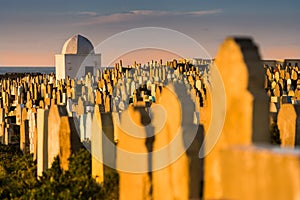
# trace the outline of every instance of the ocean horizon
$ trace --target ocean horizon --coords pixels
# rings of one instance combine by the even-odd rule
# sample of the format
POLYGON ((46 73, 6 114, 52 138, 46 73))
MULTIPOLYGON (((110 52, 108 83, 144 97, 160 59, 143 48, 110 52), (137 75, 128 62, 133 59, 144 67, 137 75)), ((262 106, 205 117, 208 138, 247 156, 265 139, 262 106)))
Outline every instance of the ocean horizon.
POLYGON ((53 66, 0 66, 0 74, 13 73, 39 73, 46 74, 55 73, 55 67, 53 66))

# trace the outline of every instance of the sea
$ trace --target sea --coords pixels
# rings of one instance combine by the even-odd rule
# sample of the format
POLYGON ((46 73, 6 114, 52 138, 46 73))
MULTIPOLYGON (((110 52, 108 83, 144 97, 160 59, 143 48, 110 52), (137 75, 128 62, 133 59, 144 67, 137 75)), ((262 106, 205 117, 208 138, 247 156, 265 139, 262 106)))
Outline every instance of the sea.
POLYGON ((45 67, 25 66, 19 67, 21 66, 0 66, 0 74, 13 73, 37 73, 46 74, 55 73, 55 67, 53 66, 45 67))

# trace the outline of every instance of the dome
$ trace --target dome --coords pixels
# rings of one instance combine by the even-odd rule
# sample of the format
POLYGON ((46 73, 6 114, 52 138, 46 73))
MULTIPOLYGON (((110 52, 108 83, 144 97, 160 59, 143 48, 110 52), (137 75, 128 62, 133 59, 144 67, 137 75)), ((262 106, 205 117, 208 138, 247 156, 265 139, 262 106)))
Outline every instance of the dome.
POLYGON ((94 48, 91 42, 86 38, 80 35, 74 35, 74 36, 67 40, 64 45, 62 50, 62 54, 87 54, 94 53, 94 48))

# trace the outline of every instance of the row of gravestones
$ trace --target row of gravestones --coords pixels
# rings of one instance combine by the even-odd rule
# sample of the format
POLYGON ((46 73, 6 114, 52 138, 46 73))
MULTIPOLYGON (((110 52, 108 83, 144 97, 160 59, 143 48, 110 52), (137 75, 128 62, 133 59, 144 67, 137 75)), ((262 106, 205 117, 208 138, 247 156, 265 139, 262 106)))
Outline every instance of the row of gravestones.
MULTIPOLYGON (((264 74, 257 48, 249 39, 228 38, 222 45, 217 55, 215 62, 219 69, 223 79, 226 92, 226 117, 222 133, 212 152, 205 157, 204 176, 204 199, 296 199, 299 197, 300 177, 299 162, 300 154, 298 150, 291 150, 281 149, 276 146, 270 146, 269 119, 268 113, 269 107, 269 102, 267 97, 263 90, 264 74)), ((278 125, 280 132, 280 137, 284 144, 289 143, 293 148, 297 143, 298 136, 297 121, 297 108, 292 105, 283 104, 280 109, 278 117, 278 125)))
MULTIPOLYGON (((103 182, 104 163, 119 170, 120 180, 120 199, 200 199, 201 181, 204 185, 203 190, 204 199, 295 199, 299 197, 300 177, 299 161, 300 155, 298 150, 287 150, 258 144, 270 144, 269 123, 269 100, 263 89, 264 74, 256 46, 248 39, 229 38, 222 45, 215 60, 215 64, 218 68, 222 77, 226 93, 226 113, 224 126, 219 139, 210 154, 203 159, 198 159, 198 151, 203 139, 201 135, 205 135, 210 118, 202 119, 203 126, 196 127, 192 122, 194 107, 192 101, 185 100, 183 105, 174 94, 180 90, 187 93, 186 88, 181 88, 176 84, 161 89, 157 102, 157 106, 161 106, 165 109, 154 106, 151 107, 154 118, 149 119, 148 111, 145 106, 129 106, 127 111, 120 113, 101 113, 99 105, 94 106, 93 117, 89 116, 92 125, 91 131, 92 173, 98 182, 103 182), (185 145, 194 129, 196 129, 196 139, 187 150, 185 145), (182 124, 182 119, 191 122, 182 124)), ((67 169, 69 155, 80 147, 80 143, 75 126, 76 119, 70 117, 66 106, 52 104, 50 108, 26 108, 18 107, 16 116, 22 116, 20 123, 21 140, 25 147, 37 155, 38 175, 50 166, 55 156, 59 155, 62 169, 67 169)), ((282 138, 295 138, 290 140, 296 143, 298 129, 297 108, 290 105, 283 105, 279 111, 278 121, 282 118, 286 120, 282 125, 278 123, 282 138)), ((14 124, 14 119, 1 117, 1 131, 3 124, 5 130, 12 130, 4 126, 14 124)), ((78 102, 79 112, 87 108, 78 102)), ((2 117, 5 113, 5 109, 1 107, 0 112, 2 117)), ((181 99, 189 96, 181 95, 181 99)))
MULTIPOLYGON (((102 182, 104 171, 103 162, 118 169, 120 177, 120 199, 200 199, 202 186, 203 185, 203 199, 280 199, 284 198, 295 199, 299 196, 300 177, 299 162, 300 155, 298 150, 287 150, 276 147, 270 146, 269 121, 269 100, 263 89, 263 79, 264 75, 256 46, 248 39, 228 38, 221 47, 215 62, 223 79, 226 92, 226 114, 224 126, 220 137, 211 153, 202 160, 198 158, 198 152, 208 125, 210 118, 200 120, 203 125, 198 127, 197 135, 191 146, 186 150, 184 146, 187 139, 185 132, 189 132, 193 124, 181 124, 180 118, 183 113, 185 118, 189 118, 191 112, 184 112, 188 107, 180 107, 180 102, 173 95, 174 90, 162 89, 157 105, 163 106, 166 116, 153 108, 154 117, 150 122, 146 106, 129 106, 127 111, 120 113, 114 112, 108 117, 96 112, 93 119, 91 149, 93 154, 92 167, 92 172, 97 181, 102 182), (105 148, 111 141, 116 143, 116 149, 105 148), (152 133, 159 125, 158 121, 164 121, 157 134, 152 133), (109 118, 110 130, 103 128, 107 123, 102 123, 109 118), (174 138, 180 138, 176 146, 170 145, 174 138), (180 150, 184 152, 181 156, 175 157, 180 150), (164 152, 157 153, 163 146, 164 152), (110 140, 105 139, 109 132, 110 140), (111 159, 115 154, 116 160, 111 159), (139 157, 137 154, 145 155, 139 157)), ((296 145, 298 128, 297 108, 292 105, 284 104, 281 109, 278 117, 281 139, 286 138, 291 141, 290 146, 296 145)), ((204 114, 208 114, 207 110, 202 110, 204 114)), ((192 103, 183 105, 192 105, 192 103)))
MULTIPOLYGON (((79 119, 79 127, 80 137, 82 141, 90 137, 90 126, 92 117, 93 107, 88 105, 88 99, 84 98, 89 95, 91 87, 94 83, 91 77, 87 76, 84 80, 79 80, 76 84, 75 81, 68 78, 66 79, 65 83, 61 81, 56 82, 53 76, 42 75, 33 77, 28 76, 21 80, 13 80, 7 79, 2 80, 2 93, 7 94, 7 99, 3 94, 1 101, 5 108, 1 110, 1 136, 3 136, 3 144, 13 143, 11 138, 16 137, 16 132, 20 133, 20 141, 14 141, 20 144, 20 149, 26 153, 33 153, 36 159, 37 153, 37 149, 38 139, 37 134, 38 124, 44 126, 49 121, 37 123, 38 116, 37 110, 42 109, 46 111, 50 109, 50 105, 66 105, 67 107, 66 112, 68 117, 73 117, 74 110, 79 119), (15 104, 9 101, 14 94, 18 98, 22 92, 27 95, 26 100, 22 100, 20 104, 15 104), (17 88, 19 92, 17 96, 13 88, 18 81, 22 87, 17 88), (79 93, 78 103, 72 105, 72 101, 69 99, 76 99, 79 93), (39 105, 34 105, 39 99, 39 105), (14 109, 13 112, 10 110, 14 109), (92 109, 87 109, 89 107, 92 109)), ((100 90, 97 90, 96 97, 96 104, 100 104, 99 109, 103 112, 111 112, 110 101, 111 103, 110 96, 103 92, 106 106, 103 109, 102 99, 100 90)), ((108 78, 113 77, 112 73, 108 70, 105 70, 103 74, 103 78, 108 77, 105 81, 99 81, 97 84, 109 88, 106 83, 109 83, 114 80, 108 80, 108 78)), ((159 87, 155 89, 155 84, 147 84, 152 88, 152 92, 156 95, 159 87)), ((196 89, 202 88, 199 78, 197 78, 196 89)), ((48 156, 50 161, 46 163, 51 163, 51 156, 48 156)), ((196 98, 199 97, 199 92, 196 98)))
MULTIPOLYGON (((23 78, 9 79, 1 79, 1 101, 0 105, 3 116, 1 124, 1 135, 3 139, 3 143, 12 143, 10 139, 16 135, 8 133, 17 132, 13 130, 19 128, 19 132, 24 128, 16 126, 21 126, 21 115, 19 110, 25 108, 29 111, 39 109, 49 109, 51 104, 63 105, 67 105, 68 116, 77 116, 80 121, 80 133, 82 141, 90 136, 86 135, 87 130, 84 124, 90 121, 90 113, 86 111, 85 107, 92 107, 95 103, 100 105, 101 112, 106 112, 124 110, 125 108, 124 104, 128 102, 128 94, 133 93, 139 85, 130 79, 125 75, 126 85, 123 81, 123 87, 115 89, 122 98, 122 102, 116 102, 116 99, 112 99, 113 88, 122 75, 118 69, 106 69, 98 73, 102 78, 96 84, 93 76, 87 75, 85 79, 77 80, 72 80, 68 78, 64 81, 56 81, 54 75, 47 75, 27 76, 23 78), (97 89, 94 94, 93 86, 97 85, 97 89), (13 120, 17 122, 15 127, 13 120), (4 119, 9 117, 11 119, 4 119)), ((199 107, 203 106, 203 102, 205 94, 205 87, 199 77, 198 68, 195 72, 190 70, 188 76, 191 86, 191 94, 196 103, 196 108, 199 113, 199 107)), ((150 73, 154 73, 160 79, 169 78, 167 79, 177 78, 171 74, 172 70, 153 65, 150 69, 150 73)), ((149 91, 151 88, 151 95, 155 98, 156 92, 158 85, 146 78, 142 82, 148 80, 146 84, 149 91)), ((138 81, 138 75, 147 75, 138 68, 135 72, 135 81, 138 81)), ((35 122, 31 122, 27 129, 36 126, 35 122)), ((133 98, 133 103, 138 100, 140 96, 135 95, 133 98)), ((146 101, 148 100, 145 96, 142 90, 142 100, 146 101)), ((27 141, 33 142, 32 136, 27 141)), ((33 151, 31 146, 29 153, 33 151)), ((19 145, 23 146, 24 141, 19 145)), ((35 117, 29 116, 27 119, 35 117)))
POLYGON ((271 102, 277 103, 284 102, 282 103, 287 103, 298 104, 299 102, 300 96, 300 92, 299 88, 300 86, 299 71, 298 66, 288 66, 284 69, 278 66, 274 67, 265 66, 266 74, 265 82, 265 86, 264 86, 269 96, 271 96, 271 102), (283 99, 278 98, 283 96, 283 99))
MULTIPOLYGON (((41 97, 46 96, 51 100, 48 104, 45 98, 46 105, 35 108, 32 104, 24 107, 19 103, 15 109, 15 119, 20 127, 20 148, 25 152, 33 153, 35 158, 37 158, 38 170, 38 176, 42 175, 43 171, 50 167, 56 155, 59 155, 61 161, 60 164, 63 169, 68 169, 68 159, 72 152, 76 151, 79 148, 80 144, 76 134, 77 130, 74 125, 74 119, 72 119, 73 114, 68 114, 73 112, 72 107, 69 111, 62 105, 56 105, 56 103, 61 104, 60 100, 60 93, 51 93, 47 96, 53 85, 48 85, 48 92, 44 91, 43 82, 41 85, 41 97)), ((84 97, 80 97, 77 105, 75 109, 78 115, 81 115, 80 119, 85 119, 83 122, 80 120, 80 125, 87 125, 82 131, 80 126, 80 132, 91 133, 93 134, 98 129, 91 131, 89 130, 91 121, 91 112, 88 112, 84 117, 86 107, 84 104, 84 97)), ((188 160, 186 156, 180 164, 173 164, 168 170, 168 180, 174 183, 174 187, 168 189, 174 193, 169 196, 175 195, 182 184, 176 181, 182 176, 179 174, 175 180, 171 171, 180 172, 182 168, 185 169, 187 164, 188 160)), ((161 194, 159 191, 164 189, 160 186, 164 185, 159 178, 161 174, 164 174, 164 171, 156 173, 153 173, 153 180, 149 179, 148 184, 153 184, 157 186, 153 195, 160 199, 161 194)), ((123 134, 113 134, 113 141, 122 141, 123 144, 127 143, 125 146, 131 145, 130 141, 126 142, 124 139, 120 139, 123 134)), ((192 94, 203 87, 198 77, 192 90, 192 94)), ((169 110, 173 112, 170 116, 176 115, 178 113, 173 110, 174 109, 167 96, 164 101, 170 106, 169 110)), ((165 137, 172 132, 164 130, 165 134, 162 133, 164 144, 168 142, 168 139, 163 137, 165 137)), ((195 188, 199 185, 200 176, 195 176, 195 180, 193 184, 195 188)), ((185 170, 184 175, 187 179, 182 182, 186 185, 185 192, 186 194, 188 190, 188 186, 186 170, 185 170)), ((198 173, 199 164, 195 158, 196 152, 194 151, 194 157, 193 162, 196 162, 198 167, 194 168, 195 173, 198 173)), ((57 91, 62 91, 62 83, 58 82, 56 86, 57 91)), ((9 127, 14 124, 12 122, 6 121, 6 123, 0 123, 8 126, 7 130, 11 130, 9 127)), ((93 168, 93 174, 98 179, 97 167, 93 168)), ((67 80, 67 92, 69 86, 74 86, 74 82, 70 84, 70 80, 67 80)), ((32 96, 27 91, 27 102, 31 100, 32 96)), ((156 87, 155 94, 159 100, 160 99, 158 94, 159 90, 156 87)), ((101 113, 96 110, 93 115, 98 115, 101 113)), ((82 87, 82 94, 85 94, 85 88, 82 87)), ((95 120, 100 117, 93 117, 93 125, 95 120)), ((92 152, 96 147, 92 145, 92 152)), ((72 98, 76 95, 67 95, 72 98)), ((194 188, 194 193, 197 194, 197 190, 194 188)), ((117 116, 116 112, 111 116, 117 116)), ((96 166, 102 166, 98 162, 96 166)), ((91 140, 94 142, 100 142, 96 140, 91 140)), ((188 81, 193 82, 193 78, 188 81)), ((118 117, 113 117, 114 121, 118 117)), ((116 127, 115 122, 112 126, 116 127)), ((93 165, 95 166, 95 158, 94 160, 93 165)), ((110 111, 109 108, 104 111, 110 111)), ((98 148, 102 149, 100 144, 98 148)), ((148 177, 148 174, 142 177, 148 177)), ((171 148, 168 152, 172 152, 171 148)), ((101 178, 97 181, 101 182, 101 178)), ((125 185, 123 181, 121 185, 125 185)), ((92 135, 93 139, 96 136, 92 135)), ((5 112, 2 112, 3 116, 5 112)), ((171 124, 174 122, 168 122, 171 124)), ((11 134, 5 134, 6 136, 11 134)), ((159 157, 155 158, 159 160, 159 157)), ((100 105, 98 109, 100 110, 100 105)), ((110 131, 105 131, 109 133, 110 131)))
MULTIPOLYGON (((194 127, 192 123, 182 124, 182 115, 186 121, 191 121, 192 102, 183 101, 184 105, 175 97, 173 92, 178 91, 176 84, 162 89, 157 105, 162 106, 167 115, 165 116, 153 107, 154 118, 149 119, 147 108, 142 106, 129 106, 127 111, 120 113, 112 113, 114 140, 117 144, 114 152, 116 156, 115 166, 119 171, 120 183, 120 199, 201 199, 201 182, 203 182, 203 199, 297 199, 300 194, 299 188, 300 184, 300 151, 290 149, 281 149, 277 146, 270 146, 269 119, 269 99, 263 88, 264 80, 264 73, 257 48, 250 39, 229 38, 222 44, 214 63, 218 68, 222 78, 226 93, 226 99, 225 122, 220 136, 211 152, 203 160, 197 157, 202 141, 203 129, 205 137, 209 137, 206 133, 210 119, 200 120, 203 125, 198 127, 197 135, 191 146, 186 150, 185 145, 194 127), (163 121, 163 126, 154 120, 163 121)), ((282 137, 293 137, 297 141, 298 122, 297 115, 297 109, 290 105, 283 105, 278 116, 278 120, 284 119, 283 125, 279 125, 282 137)), ((100 125, 93 129, 98 130, 97 139, 93 139, 91 144, 95 157, 93 161, 93 176, 103 178, 103 166, 100 161, 105 160, 107 149, 97 143, 105 138, 100 125)), ((208 114, 207 109, 199 114, 204 117, 203 113, 208 114)), ((209 109, 214 109, 209 102, 209 109)), ((97 116, 98 121, 101 121, 101 116, 97 116)))

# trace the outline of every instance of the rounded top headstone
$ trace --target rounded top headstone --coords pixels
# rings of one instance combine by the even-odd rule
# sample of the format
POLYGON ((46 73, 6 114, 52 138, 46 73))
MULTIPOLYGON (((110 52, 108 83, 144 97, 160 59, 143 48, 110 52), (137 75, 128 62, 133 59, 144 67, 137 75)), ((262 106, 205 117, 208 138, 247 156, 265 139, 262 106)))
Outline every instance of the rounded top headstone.
POLYGON ((93 54, 94 52, 94 48, 91 42, 85 37, 81 35, 77 34, 68 39, 65 43, 62 50, 62 54, 93 54))

